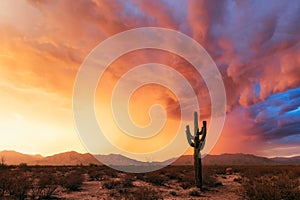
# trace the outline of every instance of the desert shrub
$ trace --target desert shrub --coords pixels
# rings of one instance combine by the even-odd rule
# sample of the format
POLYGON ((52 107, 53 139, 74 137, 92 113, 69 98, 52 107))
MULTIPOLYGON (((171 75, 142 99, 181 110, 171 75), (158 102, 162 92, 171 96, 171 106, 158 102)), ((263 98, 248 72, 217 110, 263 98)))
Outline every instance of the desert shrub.
POLYGON ((242 183, 242 178, 234 178, 233 181, 238 183, 242 183))
POLYGON ((12 182, 10 178, 9 170, 1 170, 0 175, 0 197, 2 197, 9 191, 12 184, 12 182))
POLYGON ((0 170, 2 170, 10 167, 4 163, 0 163, 0 170))
POLYGON ((217 179, 213 174, 203 173, 203 185, 204 185, 208 187, 213 187, 222 186, 222 184, 219 180, 218 182, 217 179))
POLYGON ((180 185, 183 189, 187 189, 191 188, 195 186, 195 178, 193 166, 192 168, 191 166, 189 170, 186 169, 181 171, 183 172, 179 173, 178 178, 177 178, 180 184, 180 185))
MULTIPOLYGON (((222 185, 222 183, 218 181, 217 180, 215 176, 211 175, 209 175, 203 174, 203 185, 209 187, 217 187, 222 185)), ((180 183, 180 186, 184 189, 188 189, 194 187, 195 185, 195 178, 193 177, 191 178, 185 178, 183 182, 182 180, 180 183)))
POLYGON ((156 172, 147 173, 146 176, 145 174, 143 180, 156 186, 164 186, 164 184, 170 179, 165 175, 163 173, 162 175, 160 171, 156 171, 156 172))
POLYGON ((91 168, 88 170, 89 180, 92 181, 96 181, 105 180, 107 176, 104 171, 102 171, 97 168, 91 168))
POLYGON ((170 180, 175 180, 179 178, 178 174, 179 173, 169 172, 165 174, 170 180))
POLYGON ((27 168, 28 167, 27 163, 20 163, 19 166, 21 168, 27 168))
POLYGON ((109 193, 110 197, 114 198, 115 199, 119 199, 120 197, 120 193, 116 190, 118 189, 110 189, 109 193))
MULTIPOLYGON (((187 189, 191 188, 195 186, 195 178, 194 167, 192 166, 181 166, 176 169, 172 169, 172 174, 177 174, 176 175, 176 179, 178 180, 179 184, 183 189, 187 189)), ((225 174, 225 171, 226 167, 222 166, 203 166, 202 175, 203 182, 203 186, 212 187, 222 186, 221 185, 223 184, 217 180, 216 175, 217 174, 225 174)), ((169 171, 169 173, 166 174, 168 177, 170 172, 169 171)), ((171 177, 174 178, 175 176, 171 177)))
POLYGON ((299 166, 294 166, 290 167, 293 169, 290 169, 290 172, 294 174, 292 175, 296 178, 300 178, 300 166, 298 165, 299 166))
POLYGON ((268 174, 263 175, 259 177, 255 176, 248 175, 247 178, 244 178, 243 185, 245 189, 247 196, 251 199, 275 199, 273 200, 287 199, 291 200, 296 199, 294 200, 299 199, 300 194, 299 181, 299 180, 295 178, 290 174, 285 172, 278 175, 268 174))
POLYGON ((78 171, 71 171, 71 172, 64 174, 66 175, 61 178, 61 184, 62 186, 70 191, 76 191, 80 190, 80 186, 81 187, 84 180, 82 174, 77 172, 78 171))
POLYGON ((239 172, 243 174, 244 176, 249 177, 257 177, 257 178, 265 175, 269 175, 271 174, 275 176, 279 175, 283 173, 288 173, 293 172, 298 170, 296 169, 300 170, 300 167, 298 166, 287 166, 289 165, 283 166, 280 165, 276 166, 272 165, 268 166, 239 166, 239 172))
POLYGON ((138 189, 132 192, 128 198, 129 199, 135 199, 152 200, 156 200, 163 199, 160 193, 153 189, 148 187, 139 187, 138 189))
POLYGON ((177 196, 177 193, 175 191, 171 191, 170 194, 173 196, 177 196))
POLYGON ((32 199, 52 199, 57 190, 60 184, 60 180, 58 176, 54 173, 50 173, 44 172, 39 174, 38 174, 36 178, 32 181, 31 196, 32 199))
POLYGON ((236 169, 231 167, 225 166, 216 166, 212 167, 208 166, 205 168, 203 169, 206 170, 209 168, 211 168, 211 170, 212 170, 214 174, 224 175, 228 172, 226 172, 228 168, 231 168, 232 170, 232 172, 237 172, 234 170, 236 169))
POLYGON ((123 199, 134 199, 132 198, 131 197, 131 193, 129 189, 127 188, 118 188, 114 189, 111 189, 109 192, 110 197, 114 197, 112 198, 117 200, 120 199, 120 200, 123 199))
POLYGON ((131 193, 129 188, 133 187, 133 185, 131 179, 124 179, 120 180, 109 180, 104 182, 103 184, 103 188, 109 189, 110 198, 111 197, 113 197, 115 199, 132 199, 130 195, 131 195, 131 193))
POLYGON ((133 187, 133 182, 134 178, 132 176, 128 175, 126 175, 122 181, 122 184, 124 188, 128 188, 133 187))
POLYGON ((121 181, 109 180, 110 181, 106 181, 103 183, 103 187, 110 190, 112 189, 121 188, 122 186, 122 185, 121 181))
POLYGON ((146 180, 145 179, 145 173, 138 173, 137 175, 136 173, 136 178, 142 181, 146 180))
POLYGON ((112 190, 110 189, 115 189, 128 188, 133 187, 132 180, 128 179, 125 179, 121 180, 110 180, 106 181, 103 183, 103 187, 112 190))
POLYGON ((194 171, 193 167, 192 166, 190 170, 183 170, 182 172, 178 173, 178 176, 177 177, 178 181, 183 182, 194 183, 195 181, 194 176, 195 178, 194 171))
POLYGON ((21 200, 25 199, 27 197, 28 191, 29 191, 31 187, 31 183, 29 178, 26 173, 14 171, 12 175, 11 171, 8 178, 9 184, 9 188, 8 186, 7 191, 9 195, 21 200))
POLYGON ((194 187, 195 184, 194 181, 192 182, 184 182, 180 183, 180 186, 184 189, 188 189, 194 187))
POLYGON ((112 178, 118 178, 118 171, 115 170, 111 168, 106 168, 105 170, 105 174, 111 177, 112 178))
POLYGON ((194 189, 190 191, 189 194, 191 196, 197 196, 197 197, 201 196, 201 194, 199 190, 200 189, 194 189))
POLYGON ((90 162, 89 167, 98 167, 98 164, 92 163, 91 164, 90 162))

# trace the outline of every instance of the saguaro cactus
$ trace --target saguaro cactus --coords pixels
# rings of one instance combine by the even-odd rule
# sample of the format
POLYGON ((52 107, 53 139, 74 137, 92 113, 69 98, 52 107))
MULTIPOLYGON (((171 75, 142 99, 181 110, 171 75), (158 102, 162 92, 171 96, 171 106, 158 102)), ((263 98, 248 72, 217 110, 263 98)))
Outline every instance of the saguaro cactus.
POLYGON ((190 146, 194 148, 194 161, 195 175, 195 179, 196 185, 201 191, 203 190, 202 185, 202 168, 201 153, 200 151, 204 148, 206 135, 207 131, 206 125, 206 121, 203 121, 203 125, 201 129, 201 131, 199 131, 198 122, 198 116, 197 112, 194 112, 194 135, 191 134, 190 129, 188 124, 186 127, 186 134, 188 142, 190 145, 190 146))

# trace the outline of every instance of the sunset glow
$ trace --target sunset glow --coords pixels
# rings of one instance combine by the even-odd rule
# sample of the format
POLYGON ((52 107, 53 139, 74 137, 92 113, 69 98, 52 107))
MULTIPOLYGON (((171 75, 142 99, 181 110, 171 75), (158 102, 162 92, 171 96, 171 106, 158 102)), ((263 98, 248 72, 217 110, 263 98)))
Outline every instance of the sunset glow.
MULTIPOLYGON (((193 0, 183 1, 161 0, 154 1, 134 0, 127 1, 95 0, 60 0, 49 1, 37 0, 1 0, 0 5, 0 150, 14 150, 26 153, 47 155, 67 151, 87 152, 77 135, 72 112, 72 94, 77 72, 84 60, 97 45, 112 35, 135 28, 146 27, 162 27, 182 32, 195 40, 205 48, 216 64, 222 76, 227 96, 227 114, 223 131, 216 145, 210 154, 233 153, 249 153, 268 157, 300 155, 300 25, 299 21, 300 5, 299 1, 203 1, 193 0)), ((175 54, 159 50, 144 49, 125 54, 113 62, 99 81, 95 97, 95 109, 98 120, 105 119, 114 135, 107 136, 121 148, 138 153, 151 151, 161 148, 173 138, 180 122, 180 107, 174 93, 166 88, 155 84, 146 85, 138 89, 131 97, 129 110, 133 121, 143 127, 151 122, 148 112, 153 104, 163 105, 168 117, 162 132, 149 140, 148 144, 140 143, 133 138, 129 141, 113 124, 110 108, 111 91, 124 73, 136 66, 148 63, 160 63, 171 67, 181 73, 191 84, 199 99, 200 111, 200 120, 210 120, 211 112, 211 99, 204 81, 186 60, 175 54)), ((173 86, 183 86, 174 79, 173 86)), ((192 148, 186 152, 192 154, 192 148)))

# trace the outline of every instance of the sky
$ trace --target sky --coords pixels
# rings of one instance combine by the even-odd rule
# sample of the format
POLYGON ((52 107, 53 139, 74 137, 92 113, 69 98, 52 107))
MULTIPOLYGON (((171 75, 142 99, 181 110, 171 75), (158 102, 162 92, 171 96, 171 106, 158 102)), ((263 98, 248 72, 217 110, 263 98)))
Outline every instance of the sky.
MULTIPOLYGON (((192 38, 204 47, 216 64, 222 76, 226 92, 227 103, 226 108, 226 119, 222 133, 211 154, 232 153, 247 153, 270 157, 300 155, 300 2, 296 0, 286 2, 277 0, 238 1, 160 0, 155 1, 137 0, 75 0, 1 0, 0 5, 0 150, 9 149, 27 153, 47 155, 71 150, 87 152, 77 134, 72 112, 72 94, 77 72, 84 60, 97 45, 111 36, 126 30, 143 27, 160 27, 179 31, 192 38)), ((204 82, 185 60, 171 53, 154 50, 140 50, 122 56, 111 64, 99 83, 99 88, 106 93, 108 100, 111 95, 109 91, 125 72, 135 66, 149 62, 156 62, 171 66, 188 78, 192 84, 200 103, 200 114, 203 120, 210 119, 210 103, 209 94, 204 82)), ((133 121, 142 125, 149 123, 147 109, 154 103, 162 104, 168 115, 169 124, 166 128, 169 132, 178 126, 178 102, 175 95, 165 88, 155 85, 141 87, 132 97, 130 108, 133 121)), ((100 103, 95 106, 99 116, 108 114, 108 107, 100 103)), ((156 141, 164 142, 173 136, 165 135, 156 141)), ((123 146, 130 149, 133 144, 129 142, 123 146)))

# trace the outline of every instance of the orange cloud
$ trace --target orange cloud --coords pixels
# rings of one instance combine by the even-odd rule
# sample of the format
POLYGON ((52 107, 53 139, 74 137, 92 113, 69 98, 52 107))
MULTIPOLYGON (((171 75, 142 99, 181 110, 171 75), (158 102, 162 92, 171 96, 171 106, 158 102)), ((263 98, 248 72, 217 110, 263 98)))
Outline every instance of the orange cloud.
MULTIPOLYGON (((200 1, 196 0, 186 1, 123 1, 97 0, 87 1, 83 0, 71 1, 27 0, 29 1, 3 1, 0 10, 0 62, 1 110, 5 111, 2 117, 3 123, 11 124, 12 119, 21 120, 23 116, 30 116, 26 126, 26 135, 34 131, 36 136, 43 127, 61 133, 67 131, 74 142, 75 134, 72 122, 71 105, 72 101, 71 97, 76 74, 83 60, 96 45, 114 34, 133 28, 148 26, 155 26, 169 28, 183 32, 193 38, 205 48, 215 61, 223 77, 227 95, 227 107, 228 117, 223 134, 214 152, 231 151, 251 152, 251 145, 246 145, 253 127, 247 127, 246 123, 255 124, 255 120, 253 116, 239 114, 235 109, 244 109, 264 101, 272 95, 300 86, 300 62, 298 12, 294 3, 275 3, 271 5, 251 3, 244 1, 200 1), (37 123, 33 120, 38 120, 41 129, 34 129, 37 123), (7 107, 11 101, 16 106, 15 110, 12 106, 7 107), (254 90, 259 83, 259 92, 254 90), (40 111, 45 109, 45 115, 40 111)), ((121 57, 111 65, 105 76, 106 91, 112 88, 118 78, 133 66, 150 62, 156 62, 168 65, 179 71, 190 82, 199 98, 201 119, 209 119, 211 105, 209 93, 202 79, 184 59, 170 53, 152 50, 130 53, 121 57)), ((155 87, 160 102, 164 104, 172 119, 177 119, 179 108, 173 95, 164 89, 155 87)), ((5 128, 4 132, 10 132, 17 137, 21 135, 20 128, 14 130, 12 125, 5 128)), ((249 138, 259 143, 261 134, 259 126, 255 131, 258 136, 249 138)), ((78 140, 74 146, 66 138, 62 139, 72 148, 77 148, 78 140)), ((55 151, 49 143, 48 152, 55 151)), ((22 150, 22 144, 17 144, 18 148, 22 150)), ((4 145, 0 142, 0 148, 4 145)))

